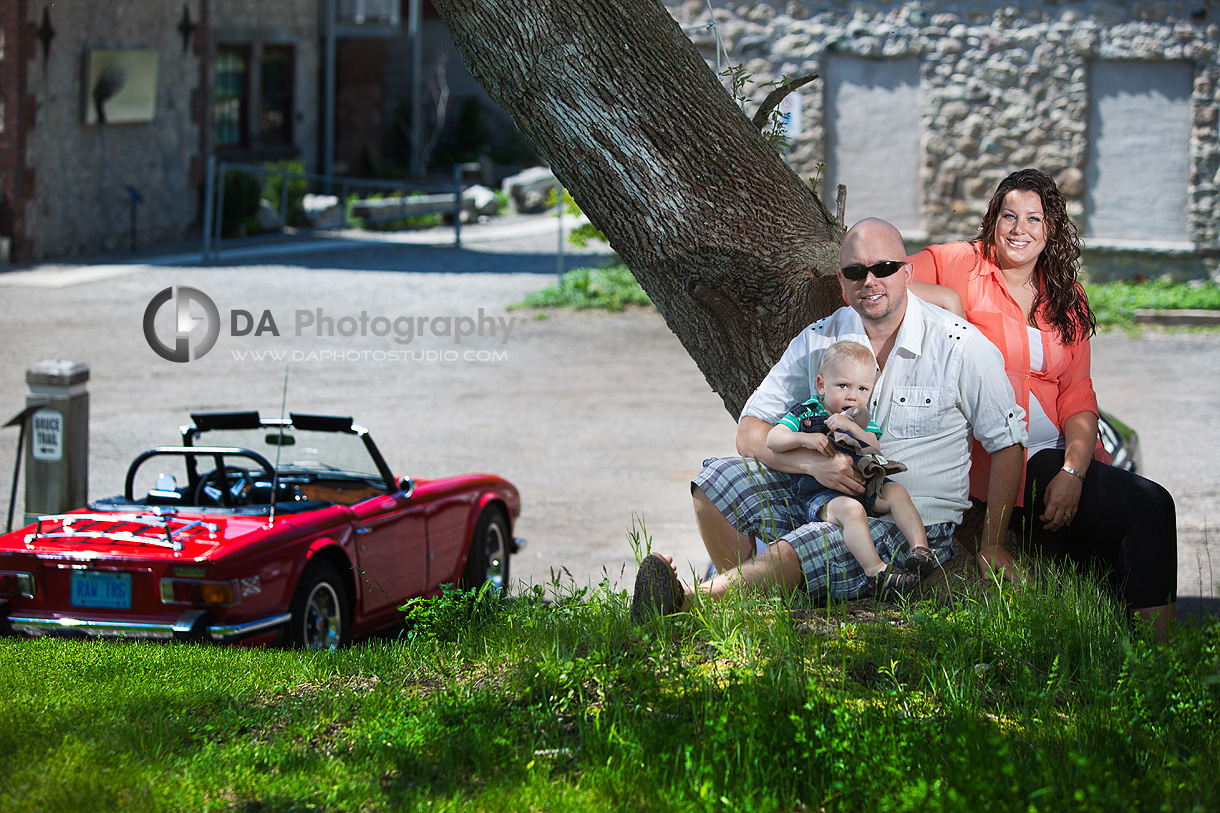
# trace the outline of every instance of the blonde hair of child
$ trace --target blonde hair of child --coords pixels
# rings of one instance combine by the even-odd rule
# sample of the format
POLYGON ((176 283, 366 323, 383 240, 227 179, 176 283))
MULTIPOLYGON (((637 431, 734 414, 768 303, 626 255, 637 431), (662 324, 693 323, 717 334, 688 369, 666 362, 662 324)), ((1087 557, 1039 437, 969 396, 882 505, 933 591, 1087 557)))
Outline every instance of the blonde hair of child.
POLYGON ((834 342, 822 354, 819 366, 818 374, 825 377, 831 369, 840 370, 847 363, 868 365, 871 369, 875 369, 876 362, 871 350, 860 343, 848 340, 834 342))

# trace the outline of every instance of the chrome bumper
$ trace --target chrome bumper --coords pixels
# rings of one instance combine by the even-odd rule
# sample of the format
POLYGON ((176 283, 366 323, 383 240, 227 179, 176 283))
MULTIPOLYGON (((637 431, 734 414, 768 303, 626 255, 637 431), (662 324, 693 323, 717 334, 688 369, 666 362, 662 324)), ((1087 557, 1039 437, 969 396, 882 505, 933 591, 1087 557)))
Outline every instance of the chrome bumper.
POLYGON ((10 615, 5 621, 10 631, 34 636, 49 635, 80 635, 94 637, 113 637, 160 640, 183 639, 202 639, 222 643, 228 643, 281 626, 291 620, 291 614, 285 613, 237 625, 206 625, 206 611, 193 610, 184 614, 173 624, 112 620, 83 619, 66 617, 51 618, 10 615))

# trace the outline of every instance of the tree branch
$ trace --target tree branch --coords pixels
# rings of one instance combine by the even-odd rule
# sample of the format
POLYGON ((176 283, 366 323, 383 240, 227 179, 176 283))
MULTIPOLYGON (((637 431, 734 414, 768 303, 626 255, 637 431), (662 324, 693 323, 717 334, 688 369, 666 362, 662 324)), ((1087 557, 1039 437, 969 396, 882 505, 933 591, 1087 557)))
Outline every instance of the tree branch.
POLYGON ((810 74, 796 79, 786 80, 767 95, 753 117, 752 122, 760 131, 765 127, 772 111, 792 92, 818 78, 819 74, 810 74))

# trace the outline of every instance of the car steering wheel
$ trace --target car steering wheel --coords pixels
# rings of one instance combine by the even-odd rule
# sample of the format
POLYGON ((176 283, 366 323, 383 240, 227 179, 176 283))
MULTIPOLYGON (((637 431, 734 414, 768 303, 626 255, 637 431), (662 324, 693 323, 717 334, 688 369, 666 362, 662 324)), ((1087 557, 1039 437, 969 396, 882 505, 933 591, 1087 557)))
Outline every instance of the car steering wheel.
POLYGON ((255 478, 249 470, 239 466, 225 465, 223 469, 224 477, 228 482, 228 489, 220 487, 221 471, 217 469, 201 477, 194 488, 192 504, 200 506, 212 505, 230 507, 249 504, 248 495, 255 482, 255 478), (214 483, 213 489, 217 493, 210 493, 208 487, 214 483))

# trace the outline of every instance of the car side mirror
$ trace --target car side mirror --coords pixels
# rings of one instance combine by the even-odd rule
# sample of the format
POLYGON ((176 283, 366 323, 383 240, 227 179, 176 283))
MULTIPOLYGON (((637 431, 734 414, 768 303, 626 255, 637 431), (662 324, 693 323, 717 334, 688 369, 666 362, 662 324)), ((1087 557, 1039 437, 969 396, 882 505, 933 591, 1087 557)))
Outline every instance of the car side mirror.
POLYGON ((412 495, 416 485, 413 479, 409 477, 403 477, 398 480, 397 487, 407 498, 412 495))

